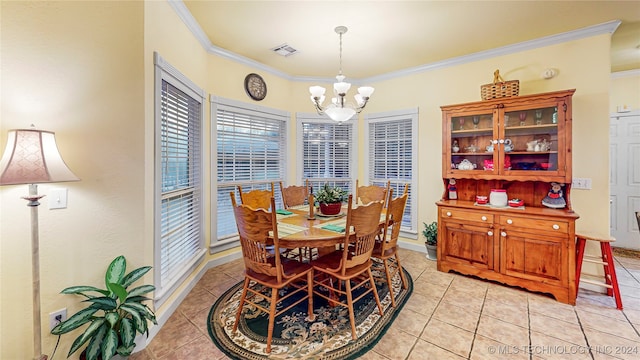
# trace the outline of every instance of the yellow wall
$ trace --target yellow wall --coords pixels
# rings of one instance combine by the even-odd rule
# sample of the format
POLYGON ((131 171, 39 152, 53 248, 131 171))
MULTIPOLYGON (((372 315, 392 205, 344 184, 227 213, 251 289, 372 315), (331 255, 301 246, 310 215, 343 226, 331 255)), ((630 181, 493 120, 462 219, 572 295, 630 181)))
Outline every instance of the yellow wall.
MULTIPOLYGON (((44 199, 40 211, 41 274, 44 353, 50 353, 56 339, 48 333, 48 313, 67 306, 72 313, 79 308, 77 300, 57 293, 64 287, 83 284, 101 286, 104 268, 116 255, 125 254, 132 268, 153 263, 153 197, 154 169, 153 51, 157 53, 210 94, 253 103, 244 93, 243 80, 248 72, 259 72, 268 83, 268 96, 259 105, 295 112, 312 112, 308 97, 308 83, 292 82, 206 53, 166 1, 128 2, 1 2, 2 60, 2 89, 0 147, 4 148, 7 130, 36 124, 39 128, 56 131, 59 148, 68 165, 82 180, 78 182, 40 186, 40 192, 46 194, 53 188, 69 188, 69 207, 63 210, 48 210, 48 199, 44 199)), ((581 216, 577 227, 608 232, 608 196, 608 158, 609 70, 609 35, 601 35, 584 39, 370 84, 377 87, 367 113, 419 107, 418 152, 418 224, 435 219, 435 202, 442 193, 440 157, 441 149, 441 105, 479 100, 480 85, 491 81, 494 69, 499 68, 506 79, 520 79, 521 94, 577 88, 574 98, 574 176, 593 178, 593 189, 572 192, 573 207, 581 216), (547 66, 559 69, 558 77, 543 81, 538 74, 547 66)), ((29 226, 28 210, 20 197, 27 192, 26 186, 0 187, 0 334, 2 359, 23 359, 31 357, 31 306, 29 226)), ((210 172, 204 172, 206 242, 210 242, 210 172)), ((209 102, 206 98, 205 163, 209 164, 210 131, 209 102)), ((58 355, 63 358, 75 336, 63 336, 58 355)), ((175 301, 175 296, 157 311, 159 317, 165 316, 175 301)), ((363 149, 359 153, 359 178, 363 177, 363 149)), ((218 254, 207 257, 207 261, 219 258, 218 254)), ((144 281, 152 282, 150 274, 144 281)))
POLYGON ((611 92, 610 113, 616 113, 619 105, 625 107, 630 111, 635 110, 640 110, 640 69, 622 72, 612 74, 611 85, 611 92))

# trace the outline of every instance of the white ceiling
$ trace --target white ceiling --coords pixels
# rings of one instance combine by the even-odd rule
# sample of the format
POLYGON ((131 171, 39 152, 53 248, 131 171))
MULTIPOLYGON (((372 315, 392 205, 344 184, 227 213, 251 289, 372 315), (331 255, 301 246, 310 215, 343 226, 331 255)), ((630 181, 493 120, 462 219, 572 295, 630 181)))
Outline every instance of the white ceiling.
POLYGON ((339 38, 333 29, 340 24, 350 29, 343 37, 343 71, 349 78, 364 78, 433 63, 461 56, 581 29, 619 19, 621 24, 612 36, 612 71, 640 69, 640 1, 343 1, 200 1, 183 0, 184 4, 213 45, 258 62, 292 76, 325 77, 335 76, 339 67, 339 38), (270 50, 284 43, 294 47, 299 52, 284 58, 270 50))

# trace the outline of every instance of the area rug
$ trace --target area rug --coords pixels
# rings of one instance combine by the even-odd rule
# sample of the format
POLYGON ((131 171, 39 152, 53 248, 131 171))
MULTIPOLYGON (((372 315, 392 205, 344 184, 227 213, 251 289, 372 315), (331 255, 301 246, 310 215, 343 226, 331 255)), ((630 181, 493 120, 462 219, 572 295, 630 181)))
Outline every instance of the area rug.
POLYGON ((375 260, 372 268, 378 293, 385 313, 380 316, 372 293, 355 303, 356 323, 358 339, 352 340, 348 311, 344 306, 330 307, 322 297, 314 296, 314 313, 316 317, 314 321, 307 321, 307 305, 305 301, 276 318, 271 353, 266 355, 266 346, 268 315, 246 306, 236 333, 232 331, 241 294, 243 282, 239 282, 223 294, 214 304, 209 312, 208 323, 208 331, 214 343, 228 356, 234 359, 291 359, 344 360, 355 359, 371 349, 385 333, 407 301, 413 289, 413 281, 408 272, 403 269, 407 282, 407 289, 402 289, 400 277, 396 275, 393 282, 393 288, 397 307, 392 307, 382 262, 375 260))

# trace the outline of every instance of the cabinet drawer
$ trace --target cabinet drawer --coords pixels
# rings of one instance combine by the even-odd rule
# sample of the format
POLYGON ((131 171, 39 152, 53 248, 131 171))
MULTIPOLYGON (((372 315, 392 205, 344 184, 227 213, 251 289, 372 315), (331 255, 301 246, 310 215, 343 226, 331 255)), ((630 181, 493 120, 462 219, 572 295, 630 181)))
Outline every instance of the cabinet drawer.
POLYGON ((539 231, 550 232, 560 234, 567 234, 569 231, 569 222, 558 219, 553 220, 525 217, 503 215, 499 217, 499 224, 506 229, 515 228, 517 227, 519 231, 539 231))
POLYGON ((441 218, 446 219, 452 219, 457 220, 478 222, 490 224, 493 224, 494 220, 494 215, 492 214, 480 211, 467 211, 454 208, 441 208, 440 211, 441 218))

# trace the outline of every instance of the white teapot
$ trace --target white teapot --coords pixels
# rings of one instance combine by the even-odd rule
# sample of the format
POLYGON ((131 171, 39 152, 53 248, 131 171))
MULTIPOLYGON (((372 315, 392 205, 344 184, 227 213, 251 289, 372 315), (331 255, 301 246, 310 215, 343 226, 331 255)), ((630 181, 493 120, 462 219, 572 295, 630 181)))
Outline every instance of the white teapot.
POLYGON ((511 139, 505 139, 504 142, 504 150, 505 152, 509 152, 513 150, 513 147, 511 139))
POLYGON ((536 145, 538 145, 538 141, 537 140, 533 140, 529 142, 527 142, 527 151, 531 152, 535 151, 536 145))
POLYGON ((476 168, 476 165, 472 163, 467 159, 463 159, 457 166, 457 168, 460 170, 472 170, 476 168))

